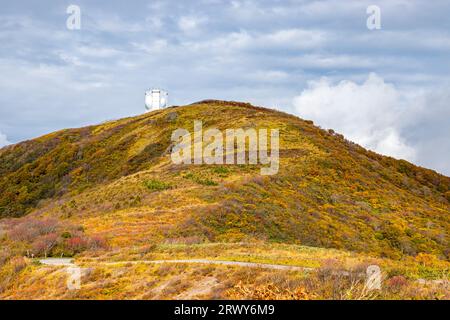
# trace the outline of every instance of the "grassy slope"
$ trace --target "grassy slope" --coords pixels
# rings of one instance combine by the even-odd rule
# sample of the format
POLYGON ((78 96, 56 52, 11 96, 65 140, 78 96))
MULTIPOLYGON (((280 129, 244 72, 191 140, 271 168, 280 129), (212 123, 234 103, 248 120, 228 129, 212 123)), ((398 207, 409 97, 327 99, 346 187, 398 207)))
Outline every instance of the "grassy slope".
POLYGON ((211 101, 190 106, 178 107, 80 129, 64 130, 0 150, 0 227, 0 298, 62 298, 66 299, 171 298, 305 299, 398 298, 449 299, 448 290, 439 286, 417 284, 416 278, 441 279, 448 276, 449 187, 450 179, 429 170, 369 152, 333 133, 319 129, 310 122, 282 113, 238 103, 211 101), (205 128, 256 127, 280 128, 281 162, 279 175, 260 177, 258 166, 173 166, 168 153, 171 131, 180 127, 192 130, 193 120, 203 120, 205 128), (84 252, 77 260, 84 268, 82 290, 68 291, 65 285, 67 277, 63 270, 36 265, 18 257, 33 249, 33 241, 13 241, 10 230, 27 219, 34 221, 55 217, 61 224, 56 231, 84 229, 85 234, 107 238, 110 247, 104 250, 84 252), (100 261, 179 259, 199 258, 285 264, 319 268, 318 272, 308 276, 300 272, 286 272, 235 267, 195 265, 104 265, 100 261), (360 278, 336 277, 336 270, 355 270, 360 273, 369 263, 381 266, 387 279, 381 292, 375 294, 365 292, 360 278))
POLYGON ((403 254, 432 253, 448 259, 449 204, 448 200, 450 179, 437 173, 367 151, 337 135, 317 128, 310 122, 285 114, 244 104, 211 101, 206 103, 174 108, 85 128, 65 130, 2 149, 0 153, 0 216, 44 215, 73 220, 83 225, 87 232, 105 235, 114 246, 125 246, 177 238, 195 237, 202 241, 237 241, 256 239, 359 251, 396 258, 403 254), (191 130, 195 119, 203 120, 204 128, 257 127, 280 128, 281 161, 279 173, 274 176, 260 177, 258 166, 174 166, 168 153, 171 132, 179 127, 191 130))

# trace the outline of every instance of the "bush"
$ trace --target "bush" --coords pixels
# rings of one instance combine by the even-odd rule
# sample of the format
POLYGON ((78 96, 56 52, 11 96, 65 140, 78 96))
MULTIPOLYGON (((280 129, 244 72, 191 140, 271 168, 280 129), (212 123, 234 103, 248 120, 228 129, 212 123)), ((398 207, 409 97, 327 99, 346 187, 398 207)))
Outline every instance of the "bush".
POLYGON ((96 250, 106 248, 107 246, 106 240, 98 236, 91 237, 83 236, 77 236, 66 240, 64 247, 66 255, 73 255, 82 252, 86 250, 96 250))
POLYGON ((150 190, 155 191, 160 191, 164 190, 172 188, 171 187, 171 185, 167 183, 157 180, 152 179, 144 182, 145 187, 150 190))
MULTIPOLYGON (((84 231, 82 226, 68 224, 64 224, 53 219, 47 219, 39 220, 33 217, 24 218, 8 221, 4 226, 9 239, 14 243, 15 253, 10 255, 22 254, 37 256, 72 256, 85 250, 95 250, 108 247, 105 239, 97 236, 89 237, 83 235, 84 231)), ((0 264, 7 262, 8 256, 0 252, 0 264)))
POLYGON ((228 291, 227 290, 227 295, 232 299, 240 299, 263 300, 307 300, 311 299, 315 296, 308 293, 303 287, 289 288, 280 287, 271 283, 262 284, 258 285, 247 285, 240 282, 228 291))
POLYGON ((433 255, 425 253, 420 253, 415 257, 415 261, 421 265, 421 266, 430 267, 431 267, 439 263, 439 260, 433 255))
POLYGON ((390 291, 394 292, 398 292, 402 289, 408 285, 408 281, 404 276, 398 275, 391 278, 386 281, 386 286, 390 291))
POLYGON ((38 220, 34 218, 26 218, 18 224, 13 227, 8 233, 9 238, 15 241, 20 241, 31 242, 38 237, 44 235, 52 233, 59 227, 58 222, 54 219, 50 219, 38 220))
POLYGON ((74 237, 67 240, 66 247, 67 249, 75 254, 75 253, 79 253, 87 249, 88 247, 88 243, 89 243, 88 239, 81 237, 74 237))
POLYGON ((446 200, 450 202, 450 191, 449 191, 445 193, 445 198, 448 199, 446 200))
POLYGON ((35 241, 32 245, 32 250, 34 255, 40 256, 44 255, 46 257, 51 254, 52 250, 58 243, 58 235, 54 233, 42 236, 35 241))
POLYGON ((210 179, 206 178, 207 179, 197 179, 196 182, 202 185, 209 186, 217 186, 218 184, 218 183, 210 179))
POLYGON ((3 248, 0 252, 0 267, 6 263, 11 256, 11 254, 10 250, 4 249, 3 248))
POLYGON ((88 243, 88 249, 93 250, 102 249, 107 248, 107 243, 105 239, 98 236, 94 236, 94 237, 89 238, 88 243))
POLYGON ((62 233, 61 236, 62 238, 67 239, 71 238, 72 236, 72 234, 70 232, 66 231, 62 233))
POLYGON ((27 264, 26 260, 22 257, 14 257, 11 259, 11 263, 14 273, 18 273, 24 269, 27 265, 27 264))
POLYGON ((218 184, 218 183, 210 179, 205 177, 201 177, 197 176, 192 173, 187 173, 184 177, 184 178, 189 179, 201 185, 210 186, 217 186, 218 184))
POLYGON ((227 168, 223 166, 218 166, 213 168, 213 172, 221 176, 225 176, 229 174, 230 172, 231 171, 227 168))

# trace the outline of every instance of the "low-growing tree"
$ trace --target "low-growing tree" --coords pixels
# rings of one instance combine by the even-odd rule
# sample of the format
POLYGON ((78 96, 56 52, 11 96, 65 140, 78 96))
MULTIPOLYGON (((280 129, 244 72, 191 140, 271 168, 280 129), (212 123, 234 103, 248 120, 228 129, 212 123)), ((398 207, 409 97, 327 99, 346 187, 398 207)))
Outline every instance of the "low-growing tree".
POLYGON ((52 249, 57 245, 58 241, 58 235, 55 233, 51 234, 49 234, 42 236, 35 241, 32 245, 33 251, 34 254, 40 256, 44 255, 44 257, 46 257, 50 254, 52 249))

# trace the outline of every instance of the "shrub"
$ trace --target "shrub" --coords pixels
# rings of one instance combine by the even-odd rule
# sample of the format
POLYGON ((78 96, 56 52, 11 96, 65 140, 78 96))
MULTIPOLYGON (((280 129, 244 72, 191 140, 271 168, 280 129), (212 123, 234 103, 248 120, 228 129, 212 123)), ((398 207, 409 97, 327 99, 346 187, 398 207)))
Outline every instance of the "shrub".
POLYGON ((15 241, 22 241, 31 242, 39 236, 49 234, 54 232, 58 227, 58 222, 54 219, 50 219, 40 220, 33 218, 26 218, 16 225, 10 230, 8 234, 9 238, 15 241))
POLYGON ((206 178, 204 179, 197 179, 196 182, 202 185, 209 186, 217 186, 218 184, 218 183, 210 179, 206 178))
POLYGON ((70 232, 66 231, 62 233, 61 236, 62 238, 67 239, 71 238, 72 236, 72 234, 70 232))
POLYGON ((145 187, 150 190, 155 191, 160 191, 164 190, 172 188, 171 187, 171 185, 167 183, 158 180, 152 179, 144 182, 145 187))
MULTIPOLYGON (((37 256, 71 256, 86 250, 95 250, 107 247, 106 240, 98 236, 90 237, 83 235, 84 231, 82 226, 73 225, 58 221, 54 219, 38 219, 33 216, 24 218, 6 221, 2 226, 9 238, 13 243, 16 254, 23 254, 37 256)), ((0 264, 6 262, 11 254, 7 255, 0 251, 0 264)))
POLYGON ((22 257, 15 256, 17 257, 13 257, 10 261, 11 266, 14 273, 18 273, 24 269, 27 265, 27 261, 22 257))
POLYGON ((400 290, 408 285, 408 281, 404 276, 398 275, 391 278, 386 281, 386 287, 390 290, 394 292, 399 292, 400 290))
POLYGON ((88 239, 81 237, 74 237, 69 239, 68 238, 66 246, 68 250, 73 252, 75 255, 75 253, 79 253, 87 249, 88 247, 88 243, 89 243, 88 239))
POLYGON ((365 278, 361 277, 363 269, 364 269, 362 265, 354 267, 346 271, 344 262, 336 259, 327 259, 318 270, 312 273, 305 281, 306 289, 317 294, 324 299, 343 300, 368 300, 376 298, 379 293, 375 290, 369 291, 365 284, 365 278))
POLYGON ((445 198, 448 199, 446 200, 450 202, 450 191, 449 191, 445 193, 445 198))
POLYGON ((258 285, 246 285, 240 282, 235 286, 227 292, 231 299, 240 299, 263 300, 311 300, 314 296, 306 292, 305 288, 301 287, 297 287, 294 289, 285 288, 277 286, 271 283, 258 285))
POLYGON ((157 245, 155 244, 150 244, 146 245, 140 248, 139 251, 140 254, 145 255, 154 251, 157 247, 157 245))
POLYGON ((34 254, 40 256, 44 255, 46 257, 51 254, 52 249, 57 245, 58 241, 58 235, 55 233, 51 234, 50 234, 42 236, 35 241, 32 245, 32 250, 34 254))
POLYGON ((218 184, 218 183, 210 179, 205 177, 201 177, 197 176, 192 173, 186 173, 188 174, 184 175, 184 178, 189 179, 201 185, 210 186, 217 186, 218 184))
POLYGON ((430 267, 433 266, 439 262, 437 258, 433 255, 425 253, 420 253, 415 257, 415 261, 421 265, 430 267))
POLYGON ((10 250, 3 248, 5 249, 0 250, 0 267, 6 263, 10 258, 12 254, 10 250))
POLYGON ((218 166, 213 168, 213 172, 221 176, 227 176, 225 175, 229 174, 230 170, 227 168, 223 166, 218 166))
POLYGON ((88 239, 88 249, 92 249, 95 250, 107 248, 107 243, 105 239, 100 237, 101 236, 95 236, 88 239))

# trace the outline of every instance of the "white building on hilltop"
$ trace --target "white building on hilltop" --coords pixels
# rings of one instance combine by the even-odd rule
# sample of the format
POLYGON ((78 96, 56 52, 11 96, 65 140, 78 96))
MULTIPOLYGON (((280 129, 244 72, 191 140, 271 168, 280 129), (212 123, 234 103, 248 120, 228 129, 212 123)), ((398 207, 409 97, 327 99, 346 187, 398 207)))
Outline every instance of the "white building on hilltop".
POLYGON ((159 89, 152 89, 145 92, 145 106, 147 110, 147 112, 149 112, 157 110, 164 108, 168 106, 168 94, 166 91, 159 89))

